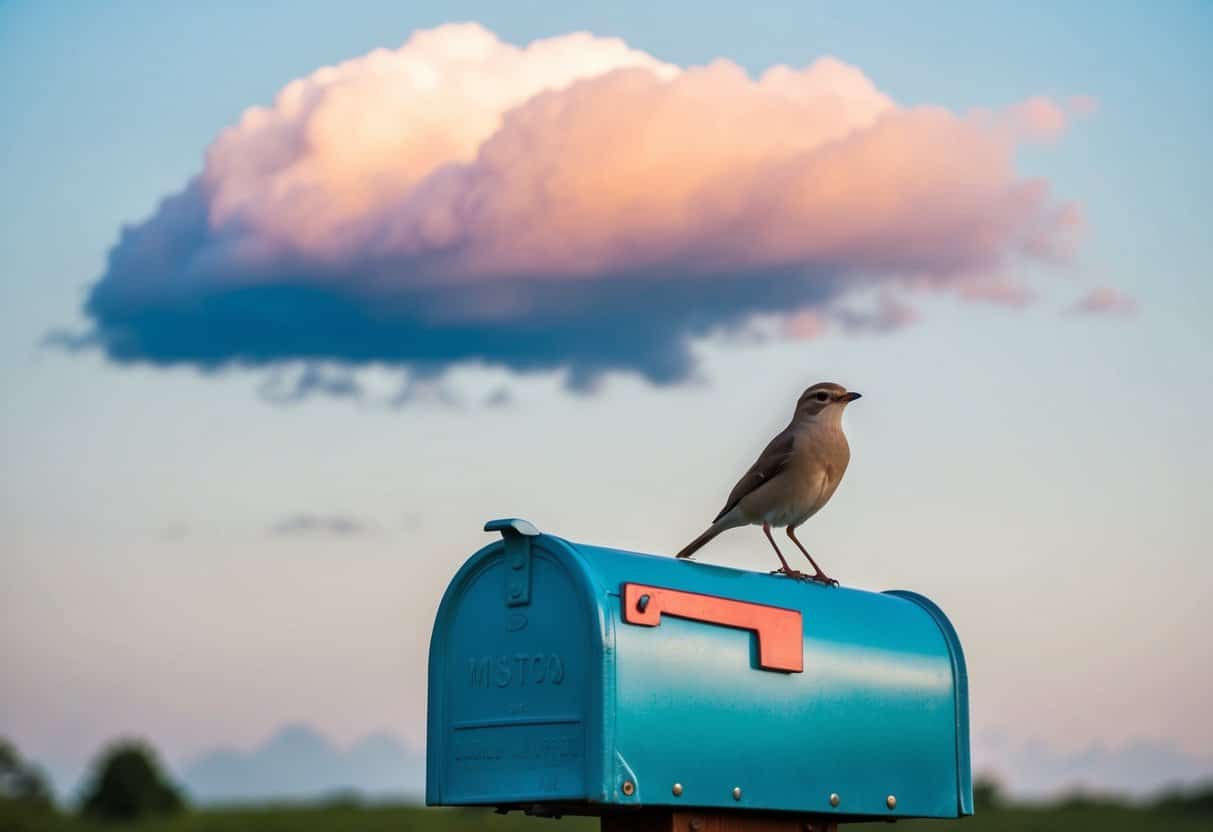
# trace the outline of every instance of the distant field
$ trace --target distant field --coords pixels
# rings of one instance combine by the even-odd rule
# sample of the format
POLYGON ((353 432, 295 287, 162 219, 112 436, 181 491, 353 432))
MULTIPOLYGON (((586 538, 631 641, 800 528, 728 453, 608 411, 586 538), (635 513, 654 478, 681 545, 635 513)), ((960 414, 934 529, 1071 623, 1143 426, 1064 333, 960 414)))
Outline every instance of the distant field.
MULTIPOLYGON (((500 832, 587 832, 599 828, 595 819, 567 818, 558 821, 530 818, 517 814, 500 816, 485 812, 407 808, 291 808, 196 811, 170 819, 123 825, 85 823, 65 815, 45 815, 23 822, 0 815, 0 832, 322 832, 469 832, 473 830, 496 830, 500 832)), ((1171 832, 1210 832, 1213 828, 1213 817, 1181 813, 1174 814, 1113 806, 1089 805, 1069 807, 989 809, 961 822, 903 821, 896 826, 909 832, 932 832, 938 830, 977 832, 1137 832, 1146 828, 1171 832)), ((847 825, 844 829, 891 829, 888 823, 847 825)))

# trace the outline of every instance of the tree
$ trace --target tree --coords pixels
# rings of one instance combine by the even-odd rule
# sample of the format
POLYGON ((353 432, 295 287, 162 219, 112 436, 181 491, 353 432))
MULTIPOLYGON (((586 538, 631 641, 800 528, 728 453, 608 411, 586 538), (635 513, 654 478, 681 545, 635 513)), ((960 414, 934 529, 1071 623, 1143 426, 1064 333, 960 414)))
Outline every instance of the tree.
POLYGON ((92 782, 86 792, 81 809, 85 815, 104 820, 129 820, 153 814, 170 814, 183 810, 185 803, 182 793, 165 776, 152 749, 140 741, 127 740, 116 743, 104 750, 95 766, 92 782))
POLYGON ((979 775, 973 783, 973 790, 974 804, 977 811, 996 809, 1002 806, 1004 802, 1002 789, 1000 784, 994 777, 987 775, 983 776, 979 775))
POLYGON ((1213 818, 1213 780, 1206 783, 1185 788, 1176 788, 1160 794, 1152 803, 1152 809, 1159 813, 1169 815, 1190 815, 1213 818))
POLYGON ((38 832, 52 826, 54 807, 50 790, 39 771, 21 758, 14 746, 0 737, 0 830, 7 832, 38 832))
POLYGON ((49 808, 52 804, 50 790, 40 772, 27 762, 22 760, 14 745, 5 739, 0 737, 0 801, 20 803, 37 808, 49 808))

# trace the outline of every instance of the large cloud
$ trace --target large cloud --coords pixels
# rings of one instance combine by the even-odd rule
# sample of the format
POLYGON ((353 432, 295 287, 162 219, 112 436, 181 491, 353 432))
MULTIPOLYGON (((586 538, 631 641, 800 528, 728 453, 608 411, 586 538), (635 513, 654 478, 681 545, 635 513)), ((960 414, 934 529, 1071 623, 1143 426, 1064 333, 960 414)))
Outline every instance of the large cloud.
POLYGON ((1038 97, 1004 111, 957 114, 938 107, 899 108, 856 68, 826 57, 802 69, 775 66, 756 80, 730 61, 682 70, 613 40, 575 33, 514 48, 478 25, 453 25, 415 34, 398 51, 381 50, 289 83, 269 108, 253 108, 213 142, 202 173, 140 225, 125 229, 85 307, 96 328, 88 337, 114 360, 193 365, 264 364, 294 359, 397 364, 430 374, 462 361, 481 361, 517 370, 567 368, 575 385, 611 369, 633 370, 659 382, 681 379, 690 371, 689 338, 763 316, 785 316, 791 323, 832 318, 853 329, 855 298, 924 288, 979 300, 1023 299, 1008 273, 1022 260, 1063 256, 1078 220, 1075 207, 1055 201, 1046 182, 1016 175, 1014 153, 1022 141, 1055 139, 1068 121, 1064 107, 1038 97))

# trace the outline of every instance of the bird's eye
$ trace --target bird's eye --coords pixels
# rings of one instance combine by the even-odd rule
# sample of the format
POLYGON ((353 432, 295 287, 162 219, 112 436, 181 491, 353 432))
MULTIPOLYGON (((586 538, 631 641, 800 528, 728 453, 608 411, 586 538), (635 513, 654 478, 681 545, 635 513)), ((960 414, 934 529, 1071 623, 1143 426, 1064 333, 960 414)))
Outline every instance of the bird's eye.
POLYGON ((822 402, 826 402, 829 397, 828 393, 824 392, 818 392, 814 397, 817 401, 822 402))

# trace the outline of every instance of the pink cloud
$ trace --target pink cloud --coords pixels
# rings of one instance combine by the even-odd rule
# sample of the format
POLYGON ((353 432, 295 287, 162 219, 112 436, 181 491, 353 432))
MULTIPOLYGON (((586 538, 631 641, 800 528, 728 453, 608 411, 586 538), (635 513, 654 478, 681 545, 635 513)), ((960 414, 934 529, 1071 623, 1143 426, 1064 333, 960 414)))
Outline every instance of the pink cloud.
MULTIPOLYGON (((288 84, 272 108, 251 110, 211 147, 204 176, 212 227, 238 229, 250 252, 292 254, 338 262, 366 254, 411 260, 455 253, 431 270, 434 278, 459 280, 522 272, 560 279, 678 263, 681 271, 704 272, 834 260, 858 268, 913 268, 931 271, 983 268, 1029 248, 1049 250, 1062 246, 1065 229, 1044 183, 1015 178, 1012 141, 978 121, 937 108, 900 109, 857 69, 828 57, 799 70, 780 66, 754 80, 729 60, 682 71, 615 41, 576 35, 539 41, 521 50, 467 24, 417 34, 396 53, 380 51, 288 84)), ((1061 107, 1039 96, 1017 106, 1014 115, 1032 135, 1056 135, 1066 126, 1061 107)))
POLYGON ((1070 97, 1067 102, 1070 110, 1076 116, 1083 117, 1092 115, 1098 111, 1099 107, 1099 100, 1093 96, 1087 95, 1076 95, 1070 97))
MULTIPOLYGON (((1034 97, 1000 114, 899 106, 858 68, 827 56, 800 68, 776 65, 756 78, 728 59, 684 69, 610 39, 578 32, 514 47, 474 23, 418 32, 397 50, 379 50, 290 82, 270 106, 253 108, 213 141, 200 176, 144 223, 125 232, 88 303, 97 341, 116 359, 215 364, 289 359, 443 365, 475 359, 517 368, 571 366, 591 376, 603 367, 630 368, 660 379, 687 375, 689 337, 759 315, 790 316, 788 333, 804 338, 815 315, 835 316, 852 297, 915 280, 931 291, 1014 304, 1024 299, 995 278, 1022 260, 1064 260, 1079 227, 1078 207, 1055 198, 1047 181, 1020 176, 1014 161, 1020 142, 1057 137, 1067 128, 1066 108, 1048 98, 1034 97), (624 315, 638 337, 620 338, 602 320, 624 315)), ((874 313, 839 313, 844 329, 896 329, 916 317, 905 302, 884 301, 874 313)))
POLYGON ((824 335, 827 329, 823 315, 815 311, 805 310, 786 317, 783 322, 782 333, 786 338, 793 340, 813 340, 824 335))
POLYGON ((208 214, 212 227, 240 226, 241 232, 269 246, 320 257, 346 257, 402 209, 402 199, 424 197, 427 181, 448 166, 472 163, 486 141, 501 129, 504 114, 542 92, 565 89, 574 82, 624 68, 640 68, 658 78, 670 78, 679 70, 613 38, 598 38, 582 33, 536 41, 523 49, 504 43, 478 24, 453 24, 415 33, 398 51, 382 50, 317 71, 282 88, 272 106, 249 108, 237 124, 223 131, 208 150, 202 180, 207 192, 208 214))
POLYGON ((1030 97, 1010 107, 1003 115, 1009 124, 1012 132, 1021 140, 1047 142, 1055 141, 1066 132, 1073 120, 1091 115, 1098 109, 1098 101, 1094 97, 1086 95, 1071 96, 1062 101, 1039 95, 1030 97))
POLYGON ((1030 137, 1043 140, 1052 140, 1061 135, 1067 127, 1067 114, 1061 105, 1051 99, 1041 96, 1034 96, 1014 106, 1010 112, 1017 125, 1030 137))
POLYGON ((1035 299, 1034 293, 1024 284, 1002 277, 994 277, 986 279, 977 279, 964 282, 958 293, 963 299, 985 302, 1006 307, 1024 307, 1035 299))
POLYGON ((1091 290, 1069 308, 1070 313, 1079 314, 1120 317, 1126 317, 1134 315, 1138 309, 1138 303, 1134 298, 1113 287, 1099 287, 1091 290))

